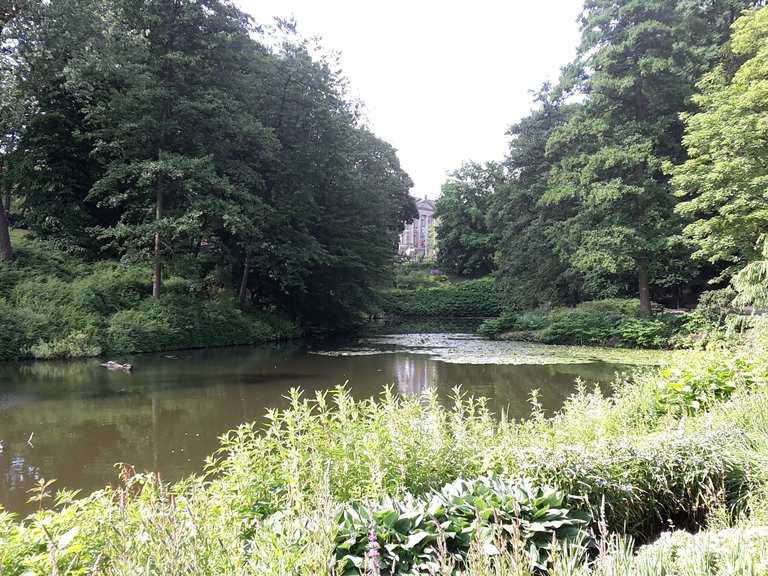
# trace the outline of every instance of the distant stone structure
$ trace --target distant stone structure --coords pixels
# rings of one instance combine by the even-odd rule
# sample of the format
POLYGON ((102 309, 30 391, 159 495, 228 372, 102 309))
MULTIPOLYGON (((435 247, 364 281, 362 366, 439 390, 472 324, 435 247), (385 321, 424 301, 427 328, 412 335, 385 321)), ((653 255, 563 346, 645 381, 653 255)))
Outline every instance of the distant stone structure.
POLYGON ((424 199, 417 199, 416 204, 418 211, 418 218, 407 224, 400 236, 398 252, 401 255, 413 260, 430 260, 434 258, 436 252, 435 237, 435 202, 425 197, 424 199))

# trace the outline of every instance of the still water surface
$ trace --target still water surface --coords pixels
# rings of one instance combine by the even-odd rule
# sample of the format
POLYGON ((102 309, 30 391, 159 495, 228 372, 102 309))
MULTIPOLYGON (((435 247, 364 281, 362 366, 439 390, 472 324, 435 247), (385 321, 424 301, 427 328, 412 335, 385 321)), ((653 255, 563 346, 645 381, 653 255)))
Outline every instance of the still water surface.
POLYGON ((201 470, 203 459, 217 448, 217 437, 242 422, 261 419, 267 408, 286 406, 286 393, 295 386, 308 391, 328 389, 345 383, 357 398, 376 395, 388 384, 403 394, 415 394, 432 385, 446 402, 457 384, 470 393, 488 397, 493 411, 507 410, 512 417, 523 418, 529 414, 528 398, 532 389, 538 389, 540 402, 549 411, 560 407, 579 377, 589 383, 609 383, 621 366, 584 357, 576 359, 569 355, 513 343, 482 341, 465 334, 411 334, 360 339, 351 344, 312 346, 294 343, 254 347, 166 353, 123 358, 135 364, 133 374, 107 371, 97 360, 67 362, 0 363, 0 506, 19 512, 28 512, 26 491, 40 478, 56 479, 56 487, 89 491, 115 480, 114 462, 131 463, 139 470, 156 470, 167 481, 201 470))

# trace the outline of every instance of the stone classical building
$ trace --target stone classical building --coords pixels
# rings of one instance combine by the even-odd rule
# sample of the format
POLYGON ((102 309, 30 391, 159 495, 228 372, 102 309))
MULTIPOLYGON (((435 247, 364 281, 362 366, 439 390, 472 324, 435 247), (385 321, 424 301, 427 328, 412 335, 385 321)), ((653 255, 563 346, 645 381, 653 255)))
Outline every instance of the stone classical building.
POLYGON ((426 198, 415 200, 418 211, 418 218, 407 224, 400 236, 398 251, 400 255, 416 260, 430 259, 434 258, 436 249, 435 242, 435 201, 426 198))

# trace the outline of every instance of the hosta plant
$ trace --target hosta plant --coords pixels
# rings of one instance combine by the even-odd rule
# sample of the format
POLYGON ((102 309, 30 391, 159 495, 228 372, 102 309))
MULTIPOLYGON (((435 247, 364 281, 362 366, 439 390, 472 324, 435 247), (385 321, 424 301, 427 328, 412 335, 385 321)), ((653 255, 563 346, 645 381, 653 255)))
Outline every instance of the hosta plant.
POLYGON ((492 475, 470 480, 459 479, 437 491, 419 496, 411 495, 397 502, 386 497, 375 506, 349 504, 340 513, 336 560, 344 565, 346 574, 357 574, 374 564, 382 574, 432 574, 438 566, 448 563, 462 567, 473 542, 490 555, 502 553, 498 548, 499 536, 524 541, 532 565, 541 568, 546 566, 550 549, 555 542, 568 542, 589 547, 593 540, 590 530, 591 517, 588 513, 574 509, 573 499, 553 489, 536 487, 523 483, 514 484, 492 475))

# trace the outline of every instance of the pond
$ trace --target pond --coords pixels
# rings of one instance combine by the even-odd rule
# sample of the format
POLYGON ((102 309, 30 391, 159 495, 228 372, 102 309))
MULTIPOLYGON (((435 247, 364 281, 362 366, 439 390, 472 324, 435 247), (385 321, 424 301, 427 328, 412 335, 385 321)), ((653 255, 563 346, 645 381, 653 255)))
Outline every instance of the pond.
POLYGON ((115 462, 130 463, 140 470, 158 471, 163 479, 171 481, 202 469, 203 459, 217 448, 217 437, 242 422, 261 419, 268 408, 285 407, 287 391, 296 386, 309 392, 346 384, 356 398, 377 395, 388 384, 403 394, 416 394, 431 385, 448 402, 453 388, 460 385, 465 392, 487 397, 494 412, 506 409, 513 418, 525 418, 531 410, 528 401, 532 389, 539 390, 539 400, 546 410, 556 410, 574 389, 577 378, 604 386, 626 367, 627 357, 621 354, 605 355, 595 349, 555 347, 483 340, 467 334, 400 334, 361 338, 351 342, 315 345, 288 343, 255 347, 174 352, 115 359, 134 363, 134 373, 112 372, 100 366, 100 360, 65 362, 0 363, 0 505, 14 512, 29 512, 27 491, 39 478, 56 479, 55 487, 91 491, 116 479, 115 462))

